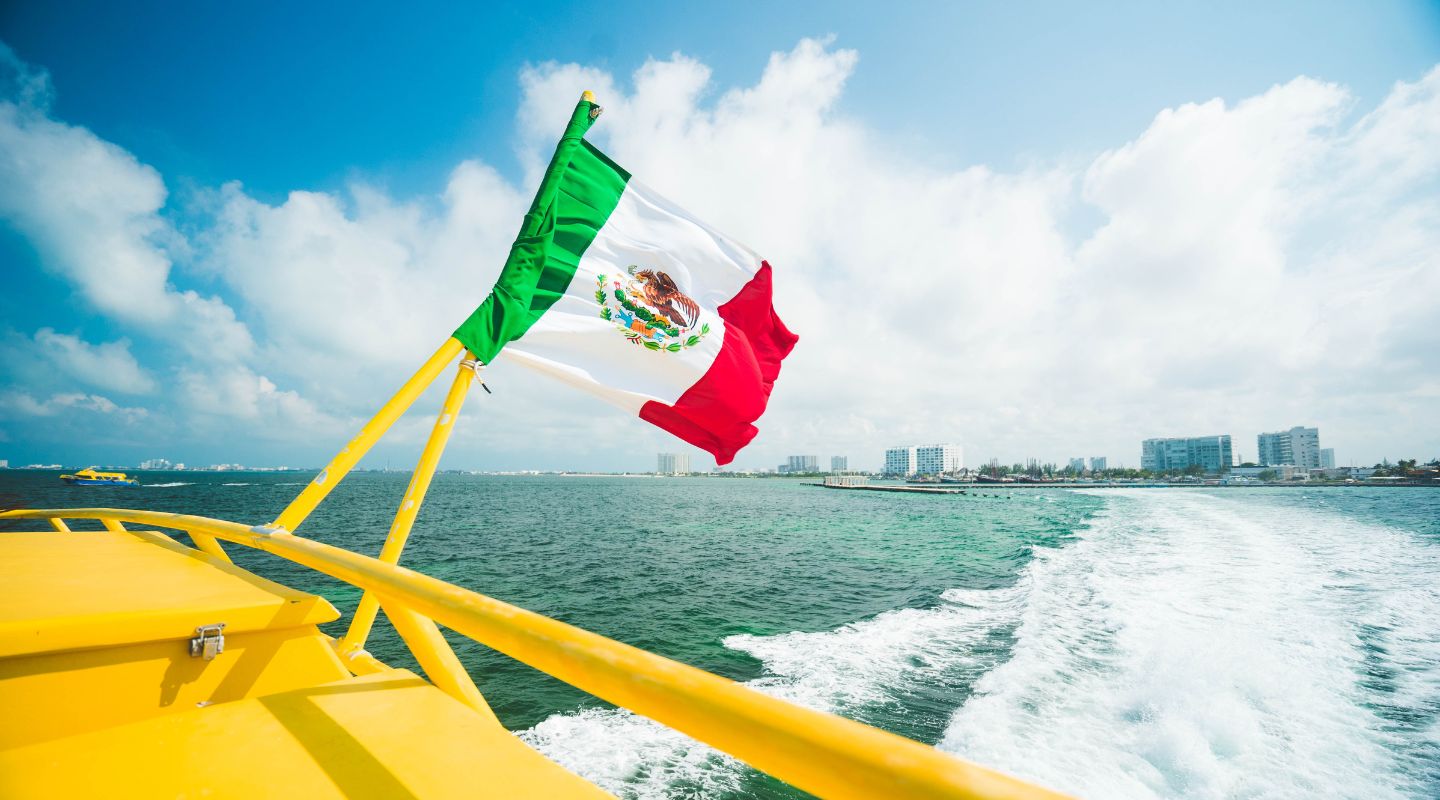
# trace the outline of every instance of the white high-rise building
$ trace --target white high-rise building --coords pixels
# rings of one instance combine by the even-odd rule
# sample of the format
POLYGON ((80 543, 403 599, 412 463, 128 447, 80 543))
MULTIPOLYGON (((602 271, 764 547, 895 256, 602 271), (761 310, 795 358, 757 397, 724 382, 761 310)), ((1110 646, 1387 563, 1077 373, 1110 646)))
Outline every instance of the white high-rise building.
POLYGON ((1069 469, 1077 474, 1083 473, 1085 470, 1085 458, 1071 458, 1069 461, 1069 469))
POLYGON ((848 457, 844 456, 832 456, 830 460, 830 468, 831 472, 841 472, 848 471, 848 457))
POLYGON ((932 475, 951 473, 963 468, 963 450, 959 444, 936 444, 915 447, 916 457, 915 469, 919 474, 932 475))
POLYGON ((1335 469, 1335 457, 1333 448, 1323 448, 1319 450, 1320 458, 1320 468, 1325 469, 1335 469))
POLYGON ((661 474, 687 474, 691 472, 690 457, 688 453, 658 453, 657 458, 657 472, 661 474))
POLYGON ((1292 465, 1305 470, 1322 468, 1318 429, 1297 426, 1286 431, 1262 433, 1257 437, 1258 455, 1259 464, 1267 466, 1292 465))
POLYGON ((917 470, 917 447, 912 446, 891 448, 886 451, 885 458, 885 465, 883 471, 885 475, 908 476, 915 474, 917 470))
POLYGON ((1092 457, 1090 460, 1090 470, 1097 473, 1107 470, 1107 457, 1092 457))

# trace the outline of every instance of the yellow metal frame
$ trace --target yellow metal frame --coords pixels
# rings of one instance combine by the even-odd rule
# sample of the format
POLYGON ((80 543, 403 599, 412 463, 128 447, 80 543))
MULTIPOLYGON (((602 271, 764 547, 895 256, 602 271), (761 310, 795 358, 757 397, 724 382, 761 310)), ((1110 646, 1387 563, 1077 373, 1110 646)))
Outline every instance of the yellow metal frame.
POLYGON ((262 550, 346 582, 376 595, 434 684, 484 714, 492 713, 435 625, 444 626, 596 696, 670 726, 801 789, 826 797, 1057 798, 1061 795, 943 753, 931 747, 841 717, 800 707, 712 674, 381 560, 290 534, 271 526, 250 526, 202 517, 149 511, 78 508, 0 512, 0 519, 99 520, 108 528, 123 523, 170 529, 262 550))

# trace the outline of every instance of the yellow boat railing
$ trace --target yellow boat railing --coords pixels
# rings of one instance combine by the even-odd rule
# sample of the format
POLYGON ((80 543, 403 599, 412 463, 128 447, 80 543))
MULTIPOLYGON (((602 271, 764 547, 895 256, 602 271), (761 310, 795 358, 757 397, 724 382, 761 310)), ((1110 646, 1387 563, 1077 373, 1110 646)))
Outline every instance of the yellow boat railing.
MULTIPOLYGON (((266 526, 251 526, 203 517, 150 511, 81 508, 0 511, 0 519, 47 519, 57 531, 70 530, 63 520, 99 520, 109 532, 123 532, 125 524, 183 531, 205 552, 224 555, 218 540, 251 547, 313 569, 373 594, 433 684, 487 716, 494 715, 436 625, 444 626, 600 698, 653 719, 731 755, 798 788, 825 797, 1055 798, 1063 796, 940 752, 932 747, 844 718, 794 705, 718 676, 396 565, 266 526)), ((386 668, 362 650, 345 651, 337 641, 337 648, 357 675, 386 668)))

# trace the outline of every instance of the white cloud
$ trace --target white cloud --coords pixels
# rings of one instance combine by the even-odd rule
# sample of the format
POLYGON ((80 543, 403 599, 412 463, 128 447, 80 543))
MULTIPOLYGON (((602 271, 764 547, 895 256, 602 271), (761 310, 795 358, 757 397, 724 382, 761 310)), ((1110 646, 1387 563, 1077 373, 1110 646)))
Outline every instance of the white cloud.
POLYGON ((177 375, 177 390, 180 402, 188 417, 201 433, 216 434, 238 429, 246 431, 246 435, 262 440, 285 441, 299 434, 314 437, 337 437, 344 432, 335 418, 322 412, 295 391, 281 390, 269 379, 247 368, 220 365, 210 369, 183 369, 177 375))
POLYGON ((125 421, 138 421, 149 415, 144 408, 122 407, 105 396, 83 393, 57 393, 44 400, 37 399, 28 393, 19 391, 0 392, 0 415, 24 417, 50 417, 78 412, 88 412, 120 418, 125 421))
MULTIPOLYGON (((773 463, 788 452, 848 453, 856 466, 875 466, 883 446, 905 441, 960 440, 970 459, 1095 455, 1133 463, 1143 436, 1230 432, 1243 454, 1256 431, 1316 423, 1343 460, 1440 453, 1440 283, 1440 69, 1397 87, 1368 114, 1343 87, 1302 77, 1237 102, 1198 97, 1159 112, 1145 131, 1084 163, 1058 162, 1007 173, 982 165, 950 171, 896 148, 845 112, 840 99, 859 55, 810 39, 772 58, 754 87, 713 87, 708 67, 682 55, 647 62, 627 82, 594 67, 551 63, 524 70, 517 124, 527 181, 514 186, 483 162, 462 161, 436 196, 396 198, 360 181, 340 193, 298 191, 271 205, 232 183, 213 192, 213 214, 187 242, 163 219, 164 185, 154 171, 89 132, 54 121, 32 101, 5 105, 0 132, 0 209, 98 309, 139 330, 167 324, 228 331, 218 360, 193 354, 178 367, 177 415, 209 431, 262 429, 268 439, 301 442, 320 460, 348 423, 372 410, 487 293, 565 116, 582 89, 594 89, 606 111, 590 136, 638 178, 765 254, 777 269, 777 307, 803 340, 785 367, 759 438, 737 465, 773 463), (185 252, 224 287, 230 303, 173 288, 169 253, 185 252), (124 292, 107 282, 111 252, 124 292)), ((660 434, 505 364, 491 369, 496 396, 477 395, 457 442, 458 458, 508 465, 645 466, 654 450, 674 447, 660 434)), ((423 423, 403 429, 409 439, 423 435, 423 423)))
MULTIPOLYGON (((1005 175, 983 167, 943 173, 887 148, 842 114, 837 101, 856 56, 808 42, 773 58, 759 84, 700 105, 708 72, 690 60, 651 62, 636 74, 634 95, 619 94, 612 81, 581 67, 548 65, 527 74, 524 122, 591 82, 611 87, 600 127, 607 152, 645 180, 769 255, 777 267, 778 308, 803 338, 783 375, 759 445, 770 453, 848 451, 873 464, 886 443, 957 438, 978 458, 1110 453, 1112 461, 1137 461, 1139 438, 1230 431, 1243 451, 1256 430, 1319 423, 1344 456, 1440 447, 1433 431, 1435 361, 1399 370, 1405 342, 1432 341, 1439 312, 1435 172, 1438 71, 1396 89, 1382 105, 1355 125, 1344 124, 1353 101, 1342 87, 1301 78, 1233 105, 1216 99, 1165 110, 1135 139, 1080 166, 1054 165, 1005 175), (1396 413, 1388 430, 1345 408, 1381 402, 1396 413), (1102 219, 1093 231, 1070 232, 1077 206, 1102 219), (1362 196, 1366 214, 1335 214, 1362 196)), ((543 153, 543 132, 535 127, 534 149, 543 153)))
POLYGON ((167 195, 160 174, 123 149, 84 129, 51 118, 45 80, 0 44, 0 73, 15 73, 22 88, 14 99, 0 101, 0 215, 33 243, 47 268, 71 282, 87 303, 111 318, 154 332, 168 331, 191 353, 223 358, 244 356, 253 345, 248 332, 221 299, 175 289, 169 284, 171 261, 167 249, 184 241, 160 213, 167 195))
POLYGON ((442 195, 424 202, 399 202, 364 184, 351 186, 348 199, 319 192, 294 192, 278 207, 249 198, 236 183, 220 190, 218 218, 202 239, 203 262, 255 310, 251 322, 264 336, 260 363, 330 400, 350 396, 360 387, 373 388, 375 369, 396 380, 432 351, 484 297, 496 277, 526 201, 488 166, 468 161, 456 166, 442 195))
POLYGON ((76 336, 59 333, 47 327, 36 332, 33 340, 40 353, 54 366, 73 378, 97 387, 130 394, 149 394, 155 391, 155 382, 140 366, 130 351, 130 341, 123 339, 94 346, 76 336))

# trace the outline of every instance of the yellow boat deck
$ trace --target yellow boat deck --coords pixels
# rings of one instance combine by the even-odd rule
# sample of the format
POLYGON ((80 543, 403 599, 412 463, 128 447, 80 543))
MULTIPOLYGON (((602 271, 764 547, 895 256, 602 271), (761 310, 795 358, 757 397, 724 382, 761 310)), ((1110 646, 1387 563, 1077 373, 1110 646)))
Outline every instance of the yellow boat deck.
POLYGON ((583 797, 608 795, 534 751, 496 722, 404 669, 353 677, 317 625, 340 616, 326 600, 275 584, 155 532, 55 533, 0 534, 0 710, 0 797, 410 797, 583 797), (199 626, 224 623, 224 649, 209 660, 190 651, 199 626))

